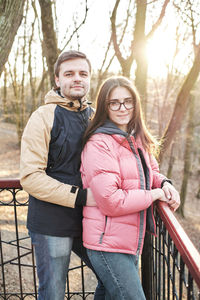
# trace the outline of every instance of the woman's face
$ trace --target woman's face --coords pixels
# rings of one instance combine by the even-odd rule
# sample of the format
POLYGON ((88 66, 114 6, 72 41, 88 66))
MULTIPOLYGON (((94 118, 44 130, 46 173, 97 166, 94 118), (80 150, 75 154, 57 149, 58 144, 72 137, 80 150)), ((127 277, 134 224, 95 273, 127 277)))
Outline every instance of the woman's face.
POLYGON ((127 88, 123 87, 115 87, 111 92, 108 101, 108 115, 110 120, 114 123, 122 130, 126 132, 127 132, 127 126, 133 115, 134 105, 134 100, 131 94, 127 88), (119 105, 123 103, 125 104, 123 105, 119 105))

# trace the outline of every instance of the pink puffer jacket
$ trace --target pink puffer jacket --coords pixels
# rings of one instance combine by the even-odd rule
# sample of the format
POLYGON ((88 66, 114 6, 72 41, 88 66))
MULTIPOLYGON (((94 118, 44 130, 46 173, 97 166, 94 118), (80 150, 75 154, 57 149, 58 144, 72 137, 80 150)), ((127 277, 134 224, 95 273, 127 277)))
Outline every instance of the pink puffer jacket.
POLYGON ((152 211, 152 198, 150 192, 146 188, 150 189, 160 187, 162 182, 166 177, 160 174, 158 169, 158 165, 154 157, 146 153, 143 149, 139 140, 136 141, 132 135, 129 142, 125 137, 117 134, 113 135, 99 133, 93 135, 91 139, 87 142, 82 154, 82 162, 81 169, 83 184, 84 188, 91 188, 92 192, 97 203, 97 207, 84 207, 83 214, 83 242, 85 247, 90 249, 103 251, 136 254, 141 254, 146 227, 146 217, 148 214, 148 223, 154 230, 154 221, 152 211), (144 164, 142 168, 142 160, 146 162, 146 179, 144 172, 144 164))

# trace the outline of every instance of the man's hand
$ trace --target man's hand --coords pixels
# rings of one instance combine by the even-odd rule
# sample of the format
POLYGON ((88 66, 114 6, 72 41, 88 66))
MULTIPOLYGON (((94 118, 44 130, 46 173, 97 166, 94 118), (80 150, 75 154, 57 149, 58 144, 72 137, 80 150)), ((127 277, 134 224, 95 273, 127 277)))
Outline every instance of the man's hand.
POLYGON ((87 197, 86 206, 97 206, 96 202, 93 196, 92 192, 90 188, 88 188, 87 191, 87 197))
POLYGON ((180 196, 178 192, 170 183, 166 182, 165 182, 162 188, 163 192, 164 190, 165 195, 168 200, 168 203, 170 207, 173 211, 176 211, 180 204, 180 196))

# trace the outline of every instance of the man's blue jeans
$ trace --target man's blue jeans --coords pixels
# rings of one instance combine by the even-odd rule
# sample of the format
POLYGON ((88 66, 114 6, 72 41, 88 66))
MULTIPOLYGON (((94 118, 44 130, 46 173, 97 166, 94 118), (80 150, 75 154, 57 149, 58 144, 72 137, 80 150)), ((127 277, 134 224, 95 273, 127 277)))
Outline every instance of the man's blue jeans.
POLYGON ((140 300, 144 300, 146 299, 143 291, 138 272, 138 256, 128 254, 98 251, 87 249, 88 256, 97 274, 101 280, 106 290, 106 300, 140 300))
MULTIPOLYGON (((87 265, 92 268, 92 267, 87 255, 86 250, 82 245, 81 239, 68 237, 57 237, 45 235, 29 232, 35 251, 36 259, 37 272, 39 280, 38 296, 38 300, 64 300, 65 296, 66 281, 69 264, 70 260, 71 250, 73 250, 78 256, 82 258, 87 265)), ((105 292, 104 288, 100 282, 97 289, 95 293, 95 300, 105 300, 105 292)))

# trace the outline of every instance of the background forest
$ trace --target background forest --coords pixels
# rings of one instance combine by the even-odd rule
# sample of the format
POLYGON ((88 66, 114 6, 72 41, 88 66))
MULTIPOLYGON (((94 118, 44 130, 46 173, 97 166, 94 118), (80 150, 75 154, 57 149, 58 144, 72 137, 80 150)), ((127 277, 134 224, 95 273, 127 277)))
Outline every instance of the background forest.
POLYGON ((43 104, 45 93, 54 86, 53 66, 59 54, 63 51, 70 49, 77 49, 86 53, 92 62, 93 70, 91 88, 89 99, 95 107, 95 100, 98 89, 102 81, 109 76, 120 74, 128 77, 136 84, 141 96, 144 116, 149 129, 161 141, 161 151, 159 159, 162 172, 171 178, 181 195, 181 205, 179 212, 182 216, 187 215, 187 209, 183 206, 188 203, 188 207, 193 207, 193 213, 198 215, 198 210, 200 199, 200 123, 199 119, 200 111, 200 85, 199 81, 200 63, 200 1, 186 0, 87 0, 83 1, 51 0, 0 0, 0 125, 15 126, 19 145, 24 127, 30 115, 39 105, 43 104))

